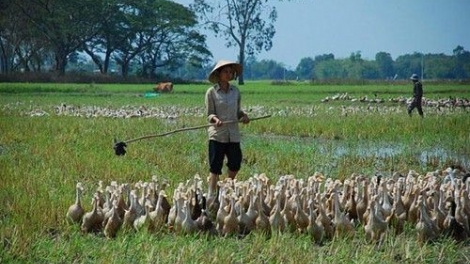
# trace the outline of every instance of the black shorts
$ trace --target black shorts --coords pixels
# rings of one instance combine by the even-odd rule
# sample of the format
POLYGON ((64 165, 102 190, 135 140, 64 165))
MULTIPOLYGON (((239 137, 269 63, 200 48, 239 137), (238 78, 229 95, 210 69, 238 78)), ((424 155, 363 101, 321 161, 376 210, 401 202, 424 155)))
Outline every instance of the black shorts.
POLYGON ((222 170, 224 158, 227 157, 227 166, 230 171, 239 171, 241 166, 242 157, 242 153, 239 142, 235 143, 231 142, 232 143, 223 143, 213 140, 209 140, 209 150, 208 154, 209 158, 210 172, 218 175, 222 175, 222 170))

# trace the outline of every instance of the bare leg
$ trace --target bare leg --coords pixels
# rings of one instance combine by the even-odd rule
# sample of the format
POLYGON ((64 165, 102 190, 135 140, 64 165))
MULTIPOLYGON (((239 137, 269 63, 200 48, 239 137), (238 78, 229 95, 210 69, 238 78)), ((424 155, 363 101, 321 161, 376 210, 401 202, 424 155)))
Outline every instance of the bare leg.
POLYGON ((236 175, 237 175, 238 171, 234 171, 228 170, 228 178, 233 179, 231 180, 235 179, 236 175))
POLYGON ((210 173, 209 178, 209 186, 208 193, 209 197, 216 194, 217 190, 217 183, 219 180, 219 176, 218 174, 210 173))

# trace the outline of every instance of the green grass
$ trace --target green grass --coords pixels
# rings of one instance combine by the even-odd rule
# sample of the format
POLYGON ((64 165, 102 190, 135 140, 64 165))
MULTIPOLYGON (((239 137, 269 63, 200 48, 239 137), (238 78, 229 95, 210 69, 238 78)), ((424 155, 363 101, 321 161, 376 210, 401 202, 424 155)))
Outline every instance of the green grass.
MULTIPOLYGON (((206 146, 207 135, 204 129, 179 133, 130 143, 126 157, 116 157, 112 149, 114 138, 125 140, 205 123, 203 99, 207 85, 176 85, 174 93, 147 99, 141 95, 153 88, 146 85, 10 84, 1 83, 0 88, 0 263, 44 262, 117 263, 142 262, 180 263, 375 263, 436 263, 444 261, 451 263, 468 263, 468 247, 444 239, 432 244, 417 245, 413 228, 398 237, 389 236, 384 247, 379 250, 364 241, 363 231, 359 230, 354 240, 331 241, 320 247, 312 244, 307 237, 288 234, 268 239, 255 234, 244 239, 183 237, 172 234, 119 234, 115 240, 107 240, 100 236, 80 234, 77 227, 67 225, 64 218, 67 208, 74 200, 76 181, 82 181, 85 186, 85 206, 90 209, 90 200, 99 180, 135 183, 140 180, 150 180, 152 174, 170 180, 169 194, 180 183, 199 173, 204 178, 207 173, 206 146), (57 115, 56 110, 63 103, 81 113, 91 113, 93 109, 118 110, 144 108, 162 112, 163 116, 152 118, 119 118, 64 115, 57 115), (48 112, 46 116, 31 116, 32 112, 48 112), (176 115, 176 119, 167 119, 165 115, 176 115)), ((296 84, 284 86, 258 82, 241 86, 243 107, 252 117, 271 114, 271 118, 252 122, 242 127, 244 159, 238 179, 245 180, 257 173, 265 173, 275 182, 280 175, 292 174, 299 178, 306 178, 318 170, 332 178, 344 179, 354 172, 372 175, 376 172, 388 173, 392 170, 404 173, 411 169, 424 173, 457 163, 469 168, 470 150, 470 109, 442 110, 424 107, 426 117, 422 121, 416 114, 408 118, 405 105, 386 103, 373 105, 340 101, 321 103, 322 98, 345 92, 355 97, 378 95, 386 99, 410 95, 411 85, 323 86, 296 84)), ((425 85, 425 96, 429 98, 470 97, 469 85, 425 85)))

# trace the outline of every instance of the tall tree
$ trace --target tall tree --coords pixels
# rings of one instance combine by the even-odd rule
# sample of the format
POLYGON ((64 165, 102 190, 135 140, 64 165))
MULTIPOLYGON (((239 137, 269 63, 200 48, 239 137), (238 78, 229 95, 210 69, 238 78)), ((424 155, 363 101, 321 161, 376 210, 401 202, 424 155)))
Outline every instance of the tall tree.
POLYGON ((16 4, 16 0, 9 2, 0 2, 0 36, 1 72, 18 71, 30 72, 31 71, 40 71, 45 61, 48 51, 49 43, 43 38, 37 36, 41 35, 39 31, 26 16, 21 15, 21 11, 16 4))
POLYGON ((315 59, 314 60, 316 64, 317 64, 324 61, 334 60, 335 58, 333 54, 331 53, 327 54, 324 54, 315 56, 315 59))
POLYGON ((205 45, 205 37, 196 32, 194 29, 197 24, 196 15, 190 10, 184 6, 167 0, 126 0, 126 5, 123 5, 120 9, 123 19, 117 20, 119 25, 122 29, 118 31, 120 40, 115 48, 113 57, 121 67, 121 73, 125 78, 129 73, 131 64, 141 65, 141 69, 137 71, 143 76, 148 77, 155 77, 157 67, 165 67, 169 68, 181 65, 187 60, 194 64, 203 63, 206 57, 210 57, 211 53, 207 49, 205 45))
POLYGON ((152 37, 144 50, 140 55, 143 75, 147 77, 154 77, 158 68, 174 69, 184 64, 186 61, 195 66, 201 66, 207 62, 207 58, 212 56, 206 46, 206 37, 195 30, 197 23, 197 18, 193 11, 182 5, 169 1, 164 1, 160 0, 155 2, 155 12, 150 14, 148 19, 150 25, 147 30, 147 34, 152 37))
POLYGON ((309 57, 305 58, 302 58, 298 65, 296 69, 296 71, 300 78, 305 79, 311 80, 313 78, 314 68, 315 62, 313 58, 309 57))
POLYGON ((425 66, 425 74, 427 79, 452 79, 459 78, 455 74, 455 61, 453 57, 440 53, 442 54, 427 54, 424 56, 425 66))
POLYGON ((399 79, 406 79, 414 73, 421 75, 421 71, 425 72, 425 65, 424 54, 416 52, 412 53, 414 54, 408 54, 402 55, 397 57, 394 64, 394 67, 397 73, 399 79))
POLYGON ((327 59, 329 60, 324 60, 319 62, 318 64, 317 61, 314 70, 314 78, 319 80, 340 79, 347 78, 347 72, 345 68, 344 67, 344 60, 343 60, 327 59))
MULTIPOLYGON (((277 18, 277 12, 275 7, 269 5, 269 0, 225 0, 212 2, 204 0, 195 0, 191 7, 200 17, 204 24, 218 36, 220 35, 225 38, 227 47, 238 47, 238 62, 244 66, 245 59, 245 55, 253 55, 262 51, 263 49, 267 51, 271 49, 272 45, 272 39, 275 34, 275 29, 273 24, 277 18)), ((240 85, 244 83, 244 77, 242 73, 238 81, 240 85)))
POLYGON ((343 60, 343 64, 345 69, 346 69, 348 79, 361 79, 363 76, 362 72, 363 68, 363 63, 364 61, 361 56, 361 51, 356 51, 358 52, 352 52, 348 60, 343 60))
POLYGON ((253 65, 251 65, 251 72, 253 77, 257 79, 268 79, 281 80, 285 79, 286 70, 284 66, 281 64, 273 60, 261 60, 261 61, 253 63, 253 65))
POLYGON ((27 1, 13 0, 16 5, 41 35, 39 36, 47 41, 55 55, 55 70, 60 74, 64 74, 68 56, 79 48, 83 43, 91 38, 97 33, 99 29, 97 21, 107 19, 102 14, 102 8, 106 8, 104 0, 70 0, 66 1, 58 0, 33 0, 27 1))
POLYGON ((470 52, 465 50, 462 46, 458 45, 453 51, 454 59, 455 63, 454 70, 454 74, 456 78, 463 79, 470 77, 470 52))
POLYGON ((108 73, 111 61, 111 56, 121 43, 125 41, 129 33, 130 29, 124 14, 126 4, 125 2, 119 3, 115 0, 106 0, 108 8, 104 9, 102 16, 107 18, 106 20, 98 21, 99 27, 100 29, 96 35, 84 42, 80 49, 88 55, 98 68, 103 75, 108 73))
POLYGON ((12 12, 12 6, 11 2, 4 1, 0 1, 0 73, 6 73, 10 70, 10 66, 13 62, 13 51, 14 49, 11 44, 12 41, 11 38, 14 38, 14 31, 13 29, 16 24, 12 18, 16 17, 14 16, 15 12, 12 12))
POLYGON ((386 52, 378 52, 375 57, 375 59, 377 66, 380 78, 384 79, 388 78, 392 78, 395 74, 393 67, 393 60, 390 54, 386 52))

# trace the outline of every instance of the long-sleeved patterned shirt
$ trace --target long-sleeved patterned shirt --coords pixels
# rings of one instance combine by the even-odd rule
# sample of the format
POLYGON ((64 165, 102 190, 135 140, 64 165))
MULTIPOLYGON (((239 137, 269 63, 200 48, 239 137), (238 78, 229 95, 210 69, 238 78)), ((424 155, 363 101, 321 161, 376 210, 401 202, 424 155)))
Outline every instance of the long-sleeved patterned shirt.
MULTIPOLYGON (((205 103, 207 120, 211 122, 212 118, 216 116, 223 122, 232 121, 239 121, 237 120, 245 114, 240 107, 241 96, 237 87, 233 85, 229 85, 227 92, 223 91, 218 84, 216 84, 207 90, 205 97, 205 103)), ((240 134, 238 122, 228 124, 224 124, 220 127, 212 126, 208 128, 209 140, 213 140, 224 143, 231 142, 240 142, 240 134)))

